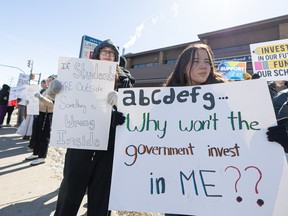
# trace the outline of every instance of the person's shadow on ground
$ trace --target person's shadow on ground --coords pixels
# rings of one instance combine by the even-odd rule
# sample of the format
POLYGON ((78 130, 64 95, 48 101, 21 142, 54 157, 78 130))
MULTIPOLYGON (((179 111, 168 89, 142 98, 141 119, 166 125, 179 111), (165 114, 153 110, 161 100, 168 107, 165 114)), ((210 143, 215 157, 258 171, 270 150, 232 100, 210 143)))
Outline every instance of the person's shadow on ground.
POLYGON ((56 190, 48 194, 38 197, 32 198, 34 197, 30 198, 28 202, 27 199, 23 200, 20 200, 16 203, 12 203, 9 205, 3 208, 1 208, 0 213, 1 216, 50 216, 51 213, 55 210, 56 206, 56 201, 55 201, 58 194, 58 190, 56 190), (50 202, 53 198, 54 201, 50 202))
MULTIPOLYGON (((5 207, 1 208, 1 205, 0 208, 0 215, 3 216, 53 216, 56 208, 56 202, 58 193, 58 189, 54 191, 42 196, 33 198, 29 198, 29 201, 25 200, 20 200, 16 203, 12 203, 9 205, 5 207)), ((85 216, 86 214, 86 213, 82 215, 80 216, 85 216)))

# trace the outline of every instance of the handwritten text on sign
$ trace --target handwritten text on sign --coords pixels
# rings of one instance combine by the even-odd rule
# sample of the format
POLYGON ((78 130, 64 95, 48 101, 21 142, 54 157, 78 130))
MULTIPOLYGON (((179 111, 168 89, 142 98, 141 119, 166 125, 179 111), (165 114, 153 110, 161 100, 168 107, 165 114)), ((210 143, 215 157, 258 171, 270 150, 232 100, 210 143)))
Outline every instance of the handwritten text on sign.
POLYGON ((281 40, 273 41, 263 42, 265 43, 250 44, 250 50, 253 63, 253 67, 254 73, 256 73, 262 78, 264 78, 269 81, 282 80, 288 80, 288 39, 281 40))
POLYGON ((234 215, 273 215, 274 207, 279 188, 279 184, 284 169, 287 173, 286 163, 282 147, 268 142, 266 136, 267 128, 276 123, 266 81, 260 80, 221 84, 185 87, 145 88, 124 89, 119 92, 118 106, 120 111, 125 113, 126 118, 125 125, 117 127, 113 173, 110 203, 110 209, 147 212, 158 212, 206 216, 215 215, 229 216, 234 215), (272 164, 267 159, 267 155, 271 158, 272 164), (259 91, 264 94, 259 98, 259 91))
POLYGON ((73 58, 60 58, 59 63, 58 79, 62 82, 63 89, 60 93, 56 95, 53 118, 51 141, 51 145, 67 148, 88 149, 94 149, 105 150, 107 149, 111 115, 111 107, 107 102, 107 94, 114 89, 114 84, 116 68, 116 64, 113 62, 73 58))

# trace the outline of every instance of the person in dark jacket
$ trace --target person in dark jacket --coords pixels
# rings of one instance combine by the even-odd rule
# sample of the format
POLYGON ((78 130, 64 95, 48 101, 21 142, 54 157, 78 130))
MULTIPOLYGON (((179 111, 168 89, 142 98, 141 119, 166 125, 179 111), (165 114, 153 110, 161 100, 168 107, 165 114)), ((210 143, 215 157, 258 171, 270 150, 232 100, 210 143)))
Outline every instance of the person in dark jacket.
POLYGON ((278 119, 288 118, 288 100, 286 102, 285 101, 279 110, 278 113, 278 119))
POLYGON ((272 101, 273 104, 276 117, 278 120, 278 113, 281 108, 283 105, 288 99, 288 89, 285 89, 281 91, 275 96, 274 97, 272 101))
POLYGON ((275 81, 269 84, 268 86, 269 90, 272 100, 273 100, 273 99, 278 93, 279 92, 283 90, 288 88, 288 81, 283 80, 281 81, 275 81))
POLYGON ((0 91, 0 129, 3 123, 4 119, 4 118, 6 114, 9 98, 10 88, 11 87, 6 84, 3 84, 2 89, 0 91))
POLYGON ((43 95, 37 92, 34 96, 39 99, 39 115, 36 120, 33 130, 33 137, 35 144, 33 147, 33 154, 25 158, 25 160, 32 160, 30 164, 31 166, 38 165, 45 163, 45 159, 47 156, 50 139, 54 107, 55 97, 61 90, 62 88, 61 82, 53 78, 49 84, 49 86, 47 90, 43 92, 43 95))
MULTIPOLYGON (((27 151, 32 152, 36 144, 38 138, 39 141, 39 138, 37 134, 39 134, 39 129, 41 124, 39 124, 39 118, 38 120, 39 115, 38 113, 38 115, 34 115, 33 117, 32 134, 29 143, 27 151)), ((40 94, 42 95, 48 88, 50 84, 56 77, 55 75, 50 75, 47 79, 43 79, 40 84, 41 86, 40 94)))
POLYGON ((120 56, 120 60, 119 65, 122 70, 125 74, 125 75, 121 77, 126 77, 126 75, 133 86, 135 82, 135 81, 134 77, 131 75, 130 71, 126 68, 127 66, 127 61, 125 57, 124 56, 120 56))
POLYGON ((279 143, 283 147, 285 152, 288 153, 288 89, 286 89, 281 91, 274 97, 273 102, 274 110, 278 125, 277 126, 269 127, 268 129, 267 136, 269 141, 274 142, 272 141, 279 143))
MULTIPOLYGON (((108 207, 112 172, 112 168, 114 149, 115 133, 116 125, 123 124, 125 119, 122 113, 115 110, 112 113, 111 125, 109 134, 108 147, 108 151, 73 149, 68 149, 65 156, 64 173, 63 172, 64 177, 61 184, 59 192, 55 214, 55 216, 76 216, 83 198, 86 192, 88 197, 87 214, 89 216, 105 216, 109 214, 108 207)), ((119 58, 119 52, 116 46, 109 40, 106 40, 95 47, 92 58, 93 59, 118 62, 119 58)), ((132 83, 135 81, 133 77, 123 72, 118 65, 115 80, 115 91, 119 88, 126 88, 133 87, 132 83)))

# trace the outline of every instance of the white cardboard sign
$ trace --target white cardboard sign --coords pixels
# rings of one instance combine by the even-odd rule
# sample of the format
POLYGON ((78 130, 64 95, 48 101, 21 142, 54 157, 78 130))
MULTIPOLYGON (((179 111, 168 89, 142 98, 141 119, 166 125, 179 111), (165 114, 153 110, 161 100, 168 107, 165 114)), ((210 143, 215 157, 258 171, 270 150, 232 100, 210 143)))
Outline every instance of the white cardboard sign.
POLYGON ((111 106, 107 102, 107 94, 114 89, 114 84, 116 68, 116 63, 107 61, 91 60, 88 59, 63 57, 59 59, 58 74, 58 79, 62 84, 63 90, 56 95, 53 114, 51 137, 51 145, 60 147, 82 149, 106 150, 108 145, 108 140, 111 116, 111 106))
POLYGON ((18 78, 17 87, 23 86, 25 85, 29 85, 30 77, 30 76, 31 75, 27 74, 20 73, 18 78))
POLYGON ((284 39, 282 40, 272 41, 261 43, 254 44, 250 44, 250 50, 251 54, 254 73, 258 73, 261 78, 265 78, 268 81, 284 80, 288 80, 288 39, 284 39))
POLYGON ((14 100, 18 98, 21 98, 22 101, 23 97, 25 100, 25 90, 27 85, 23 85, 21 86, 15 87, 11 87, 9 96, 9 100, 14 100))
POLYGON ((27 85, 26 88, 26 100, 30 101, 29 102, 27 106, 27 114, 30 115, 39 115, 39 99, 34 96, 35 94, 39 92, 39 86, 37 85, 27 85))
POLYGON ((204 216, 218 215, 225 216, 241 216, 245 215, 262 216, 283 216, 287 215, 288 190, 287 165, 283 149, 280 145, 267 141, 267 128, 276 124, 276 121, 266 81, 261 79, 221 84, 184 87, 148 88, 120 89, 118 99, 118 110, 124 113, 126 117, 125 124, 117 127, 111 191, 109 209, 142 212, 154 212, 204 216))

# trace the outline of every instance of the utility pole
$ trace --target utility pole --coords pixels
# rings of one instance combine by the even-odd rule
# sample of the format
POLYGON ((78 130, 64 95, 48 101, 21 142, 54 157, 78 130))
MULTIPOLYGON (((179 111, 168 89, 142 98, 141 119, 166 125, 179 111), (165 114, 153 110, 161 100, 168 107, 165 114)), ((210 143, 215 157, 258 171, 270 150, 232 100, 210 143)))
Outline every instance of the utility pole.
POLYGON ((9 80, 10 84, 9 84, 11 87, 14 80, 15 77, 10 77, 9 80))

